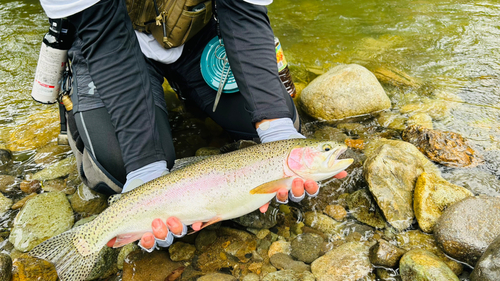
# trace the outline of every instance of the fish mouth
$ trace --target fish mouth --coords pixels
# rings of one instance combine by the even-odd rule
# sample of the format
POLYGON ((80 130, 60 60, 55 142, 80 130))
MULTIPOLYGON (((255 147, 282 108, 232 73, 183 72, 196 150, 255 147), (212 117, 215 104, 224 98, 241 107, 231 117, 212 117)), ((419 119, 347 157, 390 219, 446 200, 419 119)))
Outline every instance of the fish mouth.
POLYGON ((340 147, 332 152, 329 156, 327 161, 325 161, 327 164, 327 168, 332 169, 340 171, 339 172, 343 170, 353 163, 354 160, 351 158, 343 159, 339 159, 339 156, 344 153, 347 149, 347 147, 340 147))

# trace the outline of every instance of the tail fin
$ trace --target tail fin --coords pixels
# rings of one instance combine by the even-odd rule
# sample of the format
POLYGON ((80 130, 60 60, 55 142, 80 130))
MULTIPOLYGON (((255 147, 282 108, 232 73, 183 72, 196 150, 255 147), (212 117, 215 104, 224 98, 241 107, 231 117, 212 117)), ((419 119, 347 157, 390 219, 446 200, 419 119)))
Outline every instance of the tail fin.
POLYGON ((75 228, 47 240, 37 246, 29 252, 30 255, 39 258, 52 262, 55 266, 59 277, 62 281, 84 281, 91 271, 95 263, 99 253, 99 251, 91 253, 85 256, 79 253, 73 242, 75 237, 78 233, 79 228, 75 228))

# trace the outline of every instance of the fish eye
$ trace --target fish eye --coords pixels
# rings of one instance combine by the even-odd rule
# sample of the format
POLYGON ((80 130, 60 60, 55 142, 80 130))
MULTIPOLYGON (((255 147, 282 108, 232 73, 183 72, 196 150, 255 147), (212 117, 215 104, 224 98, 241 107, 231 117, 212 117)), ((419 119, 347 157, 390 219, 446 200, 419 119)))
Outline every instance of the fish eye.
POLYGON ((326 145, 323 145, 323 150, 326 151, 330 151, 332 148, 332 146, 328 144, 324 144, 326 145))

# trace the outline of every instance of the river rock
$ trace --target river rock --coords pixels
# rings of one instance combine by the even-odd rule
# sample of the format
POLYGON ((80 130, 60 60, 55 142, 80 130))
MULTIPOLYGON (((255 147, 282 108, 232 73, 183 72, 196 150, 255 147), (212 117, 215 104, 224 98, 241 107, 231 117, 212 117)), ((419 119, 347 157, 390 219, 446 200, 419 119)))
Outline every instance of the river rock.
POLYGON ((119 270, 123 270, 123 266, 126 258, 127 258, 129 254, 135 251, 139 250, 139 248, 137 244, 135 243, 130 243, 120 248, 120 250, 117 259, 117 267, 119 270))
POLYGON ((37 192, 41 187, 41 184, 39 180, 25 180, 20 183, 20 188, 24 193, 29 194, 37 192))
POLYGON ((433 129, 433 126, 432 119, 428 114, 424 113, 418 113, 409 117, 407 121, 407 125, 409 126, 414 125, 418 125, 424 128, 431 129, 433 129))
POLYGON ((374 74, 377 78, 382 84, 388 85, 396 87, 411 88, 418 88, 421 86, 422 82, 410 76, 406 73, 399 69, 393 67, 385 66, 380 66, 373 70, 374 74))
POLYGON ((277 222, 273 217, 271 214, 272 213, 274 208, 271 205, 266 213, 261 213, 259 209, 255 211, 245 215, 238 218, 235 218, 234 221, 246 227, 253 228, 270 228, 275 226, 277 222))
POLYGON ((348 242, 335 248, 316 260, 311 265, 311 270, 317 281, 355 281, 368 276, 372 270, 372 266, 369 259, 369 247, 363 243, 357 242, 348 242))
POLYGON ((434 228, 434 235, 439 246, 449 255, 454 258, 474 266, 486 249, 500 233, 500 197, 479 196, 466 198, 461 201, 454 204, 445 211, 437 222, 434 228))
POLYGON ((117 258, 119 253, 119 249, 116 249, 108 247, 103 247, 99 253, 99 254, 92 270, 89 274, 86 280, 95 280, 101 278, 105 278, 110 276, 118 271, 117 262, 117 258))
POLYGON ((278 253, 273 255, 270 259, 271 264, 278 269, 283 270, 293 270, 293 271, 298 273, 308 271, 310 271, 310 266, 301 261, 297 261, 288 255, 283 253, 278 253))
POLYGON ((2 215, 10 209, 13 204, 13 201, 10 199, 6 197, 1 193, 0 194, 0 216, 2 215))
POLYGON ((67 179, 63 179, 65 180, 58 178, 60 179, 48 180, 50 181, 45 181, 42 187, 43 190, 48 192, 61 191, 68 195, 74 194, 75 193, 77 189, 75 186, 69 185, 67 183, 67 179))
POLYGON ((477 263, 470 277, 470 281, 495 281, 500 280, 500 236, 498 236, 488 247, 477 263))
POLYGON ((291 245, 292 248, 291 255, 298 260, 306 263, 310 263, 319 257, 322 251, 322 247, 324 241, 322 237, 316 234, 310 233, 306 233, 297 236, 292 240, 291 245))
POLYGON ((21 208, 25 205, 27 201, 37 196, 39 194, 35 193, 33 193, 26 196, 12 205, 11 209, 15 210, 21 208))
POLYGON ((437 120, 442 120, 450 115, 450 111, 453 103, 446 101, 428 98, 424 98, 416 103, 410 103, 400 107, 400 113, 404 114, 427 113, 432 119, 437 120))
POLYGON ((347 212, 345 208, 343 206, 339 205, 329 205, 324 209, 324 213, 333 218, 337 221, 343 221, 347 216, 347 212))
POLYGON ((12 260, 10 256, 6 254, 2 253, 0 253, 0 281, 10 281, 11 279, 12 264, 12 260))
POLYGON ((309 226, 322 232, 328 235, 340 235, 342 227, 342 223, 338 222, 331 218, 323 214, 316 212, 306 212, 304 215, 304 221, 305 225, 309 226))
POLYGON ((46 165, 59 161, 64 157, 65 153, 71 150, 70 146, 66 145, 60 145, 56 142, 52 142, 37 150, 37 152, 34 157, 33 160, 34 160, 36 164, 42 165, 46 165))
POLYGON ((167 278, 176 270, 185 266, 180 262, 174 262, 170 260, 167 251, 158 250, 151 253, 149 253, 138 250, 129 254, 123 266, 123 271, 122 280, 133 281, 141 281, 145 280, 154 281, 161 281, 168 280, 167 278))
POLYGON ((19 258, 14 259, 12 269, 12 281, 25 281, 36 280, 51 281, 55 281, 59 280, 56 270, 53 264, 45 260, 40 259, 30 256, 26 254, 22 254, 19 258))
POLYGON ((461 135, 451 132, 445 132, 429 129, 417 125, 413 125, 406 128, 402 135, 403 140, 407 141, 413 144, 424 154, 431 160, 450 167, 473 167, 481 164, 483 160, 476 153, 467 143, 467 142, 461 135))
POLYGON ((62 160, 53 164, 42 170, 34 174, 30 179, 33 180, 38 180, 42 181, 49 180, 67 176, 76 169, 76 161, 74 156, 70 156, 62 160))
POLYGON ((203 276, 197 279, 197 281, 238 281, 236 280, 238 279, 231 275, 220 273, 210 273, 208 274, 203 276))
POLYGON ((400 260, 400 273, 403 281, 433 281, 437 280, 444 281, 459 281, 458 277, 451 270, 448 266, 435 255, 428 251, 420 249, 415 249, 406 253, 400 260))
POLYGON ((274 255, 278 253, 282 253, 288 255, 290 255, 292 250, 291 245, 291 243, 284 240, 279 240, 274 242, 273 242, 269 248, 268 253, 268 257, 272 257, 274 255))
POLYGON ((169 253, 172 261, 187 261, 191 260, 194 256, 196 249, 197 248, 193 245, 182 242, 176 242, 168 248, 169 253))
POLYGON ((408 119, 408 117, 404 116, 399 113, 395 112, 389 112, 385 111, 378 114, 377 121, 380 125, 380 126, 398 131, 403 131, 406 127, 406 123, 408 119))
POLYGON ((374 227, 381 229, 385 228, 386 224, 385 220, 381 213, 381 212, 372 196, 366 189, 361 189, 349 195, 347 199, 348 206, 350 211, 355 218, 359 221, 374 227))
POLYGON ((352 64, 348 65, 340 65, 333 68, 326 73, 313 80, 302 92, 298 100, 299 105, 311 116, 320 120, 332 120, 343 119, 347 117, 362 115, 390 108, 391 102, 389 98, 375 76, 369 70, 359 65, 352 64), (354 103, 352 97, 357 97, 354 103))
POLYGON ((431 233, 434 226, 444 210, 451 205, 467 197, 474 196, 474 194, 465 188, 452 184, 445 180, 436 176, 437 175, 428 174, 424 172, 420 176, 417 181, 414 193, 414 212, 420 227, 424 232, 431 233))
POLYGON ((372 155, 368 157, 364 164, 365 172, 365 178, 368 183, 370 191, 387 220, 392 226, 401 231, 409 227, 412 223, 414 217, 413 208, 413 192, 416 180, 425 169, 417 157, 405 150, 393 145, 385 144, 377 149, 372 155))
POLYGON ((13 228, 9 237, 9 241, 14 245, 16 249, 25 252, 30 250, 34 247, 42 242, 71 228, 74 222, 73 212, 69 203, 64 193, 60 192, 52 192, 38 195, 26 202, 25 206, 17 215, 15 219, 13 228))
POLYGON ((1 149, 0 147, 0 167, 3 167, 11 162, 12 158, 12 152, 6 149, 1 149))
POLYGON ((456 275, 460 275, 463 271, 463 265, 447 257, 443 251, 439 248, 435 240, 433 235, 424 233, 418 230, 411 230, 406 232, 397 234, 396 238, 398 246, 406 251, 409 251, 415 249, 423 249, 433 253, 437 256, 448 265, 448 266, 456 275))
POLYGON ((101 213, 108 205, 107 198, 105 195, 95 192, 85 185, 81 184, 73 195, 69 196, 70 203, 74 211, 80 213, 85 216, 87 216, 101 213))
POLYGON ((438 176, 442 176, 441 175, 440 169, 423 154, 419 151, 417 147, 407 142, 399 140, 393 140, 381 138, 379 139, 374 139, 369 142, 366 146, 364 151, 367 157, 371 157, 377 154, 380 147, 384 145, 390 145, 405 151, 406 153, 414 155, 419 161, 423 167, 425 172, 429 174, 434 174, 438 176))
POLYGON ((266 275, 265 276, 262 280, 263 281, 315 281, 315 279, 312 273, 310 272, 305 271, 305 272, 298 273, 292 270, 282 270, 274 272, 273 272, 266 275))
POLYGON ((342 143, 349 137, 341 130, 340 129, 328 126, 324 126, 314 132, 314 138, 319 139, 336 141, 342 143))
POLYGON ((195 242, 195 246, 198 251, 202 252, 204 251, 215 242, 217 238, 217 234, 214 230, 202 229, 197 236, 195 242))
POLYGON ((9 175, 0 175, 0 192, 6 193, 12 191, 16 182, 16 177, 9 175))
POLYGON ((59 114, 57 110, 43 110, 45 111, 40 111, 28 117, 25 121, 18 125, 10 135, 10 139, 7 145, 7 148, 12 151, 21 151, 35 149, 42 147, 58 136, 60 129, 59 114))
POLYGON ((403 256, 406 251, 391 244, 383 239, 379 239, 375 245, 370 248, 370 253, 369 257, 372 264, 375 265, 387 267, 396 267, 399 263, 400 258, 403 256))

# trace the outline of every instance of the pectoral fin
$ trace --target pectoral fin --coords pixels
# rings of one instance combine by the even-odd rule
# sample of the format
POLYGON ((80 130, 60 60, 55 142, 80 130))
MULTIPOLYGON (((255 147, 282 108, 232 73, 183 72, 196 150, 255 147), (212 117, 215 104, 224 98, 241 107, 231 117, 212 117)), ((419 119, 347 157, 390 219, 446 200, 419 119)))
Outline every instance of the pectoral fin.
POLYGON ((117 248, 125 245, 135 241, 139 240, 145 232, 136 232, 134 233, 129 233, 121 234, 116 237, 117 238, 114 244, 113 243, 113 248, 117 248))
POLYGON ((250 189, 250 194, 268 194, 277 192, 280 188, 285 188, 289 190, 291 188, 293 179, 292 177, 287 177, 280 179, 265 183, 251 190, 250 189))

